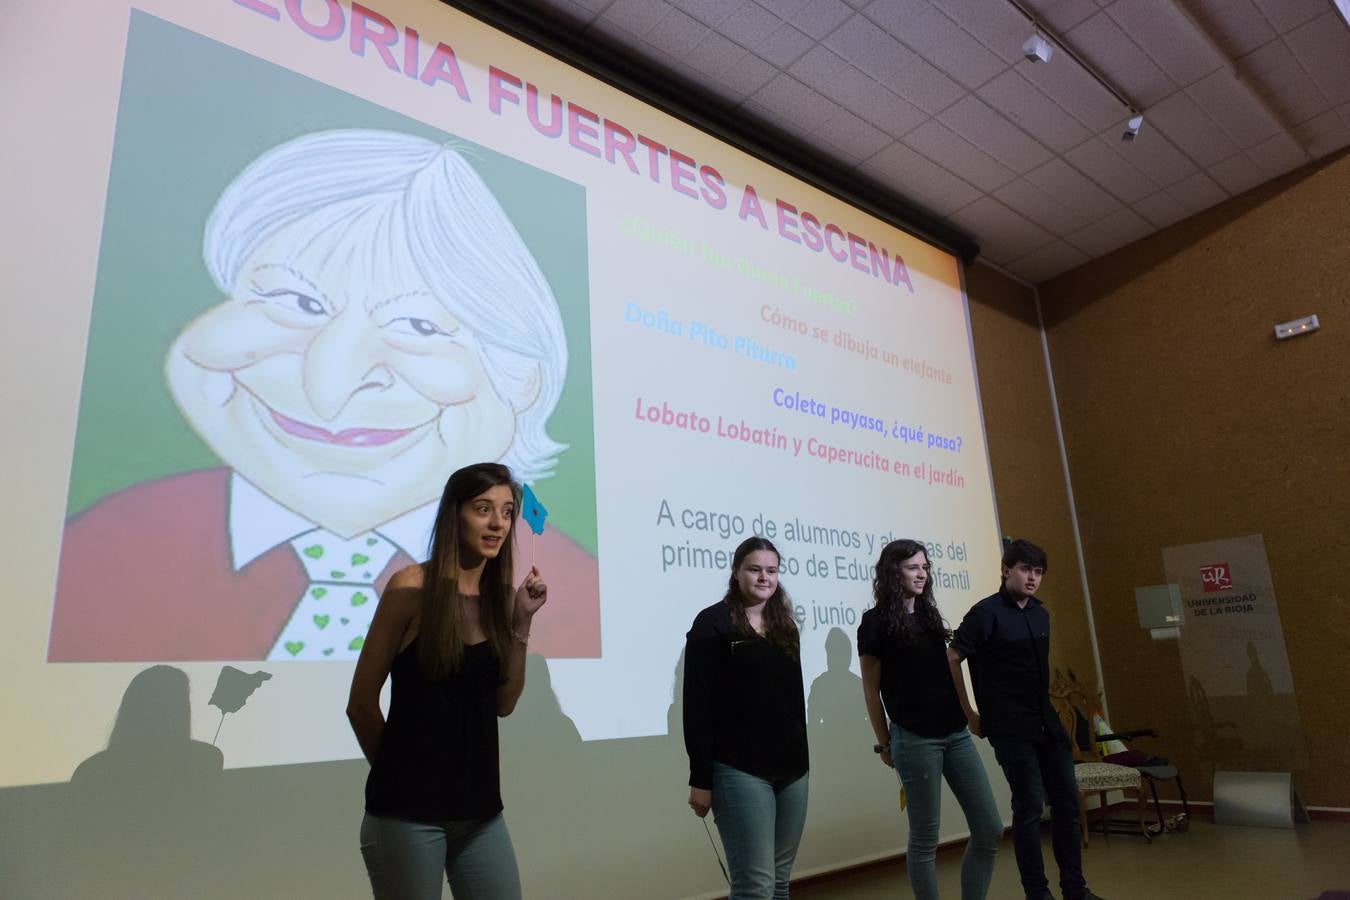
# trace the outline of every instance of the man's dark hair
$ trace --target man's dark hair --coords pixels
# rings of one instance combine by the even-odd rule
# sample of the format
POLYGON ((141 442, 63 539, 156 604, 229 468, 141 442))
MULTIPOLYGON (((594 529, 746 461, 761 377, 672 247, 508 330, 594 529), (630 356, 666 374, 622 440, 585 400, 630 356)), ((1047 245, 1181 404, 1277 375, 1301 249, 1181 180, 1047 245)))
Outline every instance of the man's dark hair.
POLYGON ((1018 539, 1011 542, 1004 551, 1002 558, 1002 567, 1010 569, 1020 563, 1041 568, 1044 573, 1048 571, 1047 555, 1044 549, 1033 542, 1023 539, 1018 539))

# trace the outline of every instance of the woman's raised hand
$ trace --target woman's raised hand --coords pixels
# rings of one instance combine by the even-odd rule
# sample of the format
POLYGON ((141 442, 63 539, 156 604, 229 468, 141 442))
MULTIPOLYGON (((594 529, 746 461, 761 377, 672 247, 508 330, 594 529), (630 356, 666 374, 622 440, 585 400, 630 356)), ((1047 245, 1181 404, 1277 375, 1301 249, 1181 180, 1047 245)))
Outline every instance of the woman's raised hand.
POLYGON ((547 586, 536 567, 532 567, 528 576, 516 591, 514 609, 514 616, 518 625, 526 624, 539 610, 547 600, 547 586))

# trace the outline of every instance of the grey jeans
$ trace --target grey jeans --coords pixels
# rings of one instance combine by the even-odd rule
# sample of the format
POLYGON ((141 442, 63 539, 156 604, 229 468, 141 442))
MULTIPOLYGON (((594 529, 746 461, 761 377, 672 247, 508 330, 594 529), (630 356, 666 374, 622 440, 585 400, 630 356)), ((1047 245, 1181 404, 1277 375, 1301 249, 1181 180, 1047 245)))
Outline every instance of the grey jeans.
POLYGON ((515 854, 503 815, 482 821, 451 821, 424 823, 376 816, 366 813, 360 828, 361 851, 368 872, 375 900, 440 900, 442 872, 456 900, 520 900, 521 890, 515 854))

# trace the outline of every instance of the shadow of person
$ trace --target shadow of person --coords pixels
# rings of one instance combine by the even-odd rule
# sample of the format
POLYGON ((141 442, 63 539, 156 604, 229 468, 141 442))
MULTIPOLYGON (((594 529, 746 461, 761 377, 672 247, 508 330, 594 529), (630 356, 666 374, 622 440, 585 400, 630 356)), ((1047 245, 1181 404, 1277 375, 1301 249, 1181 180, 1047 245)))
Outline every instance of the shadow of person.
POLYGON ((856 731, 866 736, 870 731, 862 689, 862 679, 850 670, 853 654, 852 642, 841 628, 834 627, 826 634, 825 643, 827 669, 812 681, 807 700, 808 724, 814 726, 828 726, 851 734, 856 731))
POLYGON ((1274 692, 1271 677, 1261 663, 1258 651, 1253 641, 1248 641, 1246 645, 1246 652, 1249 662, 1249 667, 1246 673, 1246 694, 1249 701, 1263 702, 1273 696, 1274 692))
POLYGON ((80 763, 70 780, 74 796, 93 796, 103 791, 133 791, 175 796, 199 790, 211 777, 223 772, 223 753, 213 745, 190 739, 189 679, 185 673, 171 666, 157 664, 135 675, 124 693, 106 748, 80 763))
POLYGON ((672 701, 667 711, 667 737, 683 749, 683 713, 685 650, 682 646, 674 669, 671 693, 672 701))
POLYGON ((82 896, 110 889, 122 896, 176 896, 185 893, 184 872, 208 878, 216 862, 211 831, 224 764, 223 754, 213 745, 190 739, 189 677, 181 670, 166 665, 155 665, 134 676, 125 691, 106 748, 78 764, 68 786, 64 829, 69 841, 81 851, 67 855, 64 875, 70 879, 65 896, 82 896))
POLYGON ((583 743, 576 725, 565 713, 553 688, 547 660, 541 654, 528 654, 526 661, 525 688, 512 714, 499 720, 499 749, 501 790, 509 826, 523 846, 533 827, 549 819, 554 829, 564 827, 567 816, 575 815, 576 808, 596 774, 588 770, 583 757, 583 743), (539 810, 542 814, 532 823, 513 819, 511 814, 525 809, 539 810))
POLYGON ((1245 723, 1244 735, 1250 750, 1261 767, 1280 769, 1279 750, 1281 743, 1282 722, 1270 674, 1261 663, 1258 650, 1254 642, 1249 640, 1246 645, 1246 653, 1249 663, 1245 676, 1245 723))
POLYGON ((1215 770, 1236 768, 1241 765, 1244 752, 1244 742, 1239 724, 1231 720, 1219 720, 1214 717, 1207 691, 1195 675, 1188 678, 1188 708, 1196 750, 1207 770, 1207 783, 1211 783, 1215 770))
POLYGON ((807 718, 811 765, 811 791, 835 796, 848 795, 847 803, 863 802, 863 795, 872 792, 875 786, 850 776, 860 766, 876 765, 876 757, 871 750, 874 740, 862 691, 862 680, 849 669, 853 656, 853 645, 848 635, 841 628, 833 627, 825 635, 826 669, 811 682, 807 698, 807 718))
POLYGON ((531 653, 525 660, 525 689, 511 717, 502 720, 502 728, 509 728, 516 716, 520 717, 518 721, 530 723, 530 730, 536 735, 545 738, 553 749, 581 744, 581 732, 577 731, 577 726, 563 711, 562 705, 553 689, 553 677, 549 674, 548 661, 541 653, 531 653))

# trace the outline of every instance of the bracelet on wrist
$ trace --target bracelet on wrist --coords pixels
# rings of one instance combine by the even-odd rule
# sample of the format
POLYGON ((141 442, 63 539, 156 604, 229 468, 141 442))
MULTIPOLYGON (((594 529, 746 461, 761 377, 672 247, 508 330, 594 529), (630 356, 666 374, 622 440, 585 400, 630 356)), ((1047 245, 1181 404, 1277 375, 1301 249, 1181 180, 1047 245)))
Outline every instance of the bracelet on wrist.
POLYGON ((527 647, 529 638, 530 636, 528 632, 522 634, 513 628, 510 631, 511 636, 523 646, 527 647))

